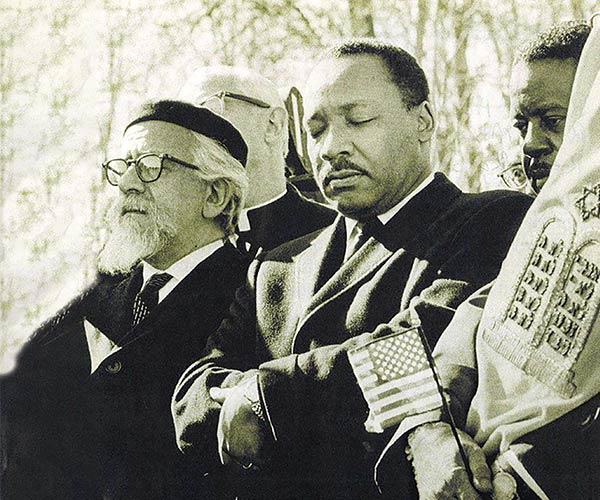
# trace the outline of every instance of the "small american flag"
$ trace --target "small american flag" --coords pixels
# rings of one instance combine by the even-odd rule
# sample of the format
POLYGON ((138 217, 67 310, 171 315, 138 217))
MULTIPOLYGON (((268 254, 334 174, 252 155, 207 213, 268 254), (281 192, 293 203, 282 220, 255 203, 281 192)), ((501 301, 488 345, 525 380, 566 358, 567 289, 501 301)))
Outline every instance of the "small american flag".
POLYGON ((443 404, 418 328, 412 327, 372 341, 349 352, 348 356, 354 372, 371 412, 370 418, 366 425, 369 431, 379 431, 397 424, 407 416, 422 413, 426 411, 442 408, 443 404))

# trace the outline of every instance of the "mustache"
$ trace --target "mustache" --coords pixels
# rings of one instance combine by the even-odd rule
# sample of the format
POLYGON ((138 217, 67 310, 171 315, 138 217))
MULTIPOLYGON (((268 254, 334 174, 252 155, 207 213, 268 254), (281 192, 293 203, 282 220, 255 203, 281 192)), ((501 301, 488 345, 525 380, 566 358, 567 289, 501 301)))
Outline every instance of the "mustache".
POLYGON ((125 198, 121 198, 116 201, 111 210, 113 214, 123 215, 128 212, 140 212, 145 213, 152 212, 155 207, 154 203, 152 201, 135 194, 128 194, 125 198))
POLYGON ((328 166, 323 170, 320 177, 326 185, 328 183, 333 179, 336 178, 338 173, 347 171, 354 172, 361 174, 366 175, 368 174, 366 170, 357 164, 345 157, 340 157, 342 158, 337 158, 328 162, 328 166))
POLYGON ((533 179, 539 179, 543 178, 548 177, 552 166, 546 162, 529 157, 529 158, 524 160, 523 165, 527 176, 533 179))
POLYGON ((336 171, 341 170, 355 170, 365 174, 365 171, 358 165, 347 158, 342 157, 329 162, 330 170, 336 171))

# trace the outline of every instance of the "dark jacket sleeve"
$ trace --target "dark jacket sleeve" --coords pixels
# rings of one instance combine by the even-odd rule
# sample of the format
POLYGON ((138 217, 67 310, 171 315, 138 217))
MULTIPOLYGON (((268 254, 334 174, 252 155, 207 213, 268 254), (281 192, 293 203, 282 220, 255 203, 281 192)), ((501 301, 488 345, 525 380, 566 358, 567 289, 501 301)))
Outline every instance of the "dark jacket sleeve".
POLYGON ((253 278, 259 263, 255 262, 249 269, 247 283, 236 291, 235 299, 230 308, 229 314, 214 334, 209 337, 203 357, 189 367, 182 375, 176 387, 172 401, 172 410, 178 447, 201 467, 212 468, 219 465, 216 434, 220 405, 210 398, 209 392, 212 387, 232 387, 242 380, 256 364, 255 355, 255 306, 253 278))
MULTIPOLYGON (((353 338, 342 344, 327 346, 265 362, 259 366, 259 382, 265 410, 277 441, 283 447, 292 447, 299 443, 310 443, 317 434, 341 442, 364 432, 368 409, 349 364, 347 353, 361 339, 353 338)), ((440 224, 429 229, 431 241, 444 240, 446 244, 443 250, 430 248, 431 266, 435 266, 437 278, 417 287, 411 302, 412 307, 417 310, 432 347, 450 320, 456 307, 475 290, 495 277, 520 222, 531 202, 529 197, 508 195, 496 195, 480 204, 481 208, 464 217, 461 224, 440 224), (441 236, 442 231, 452 232, 441 236)), ((182 450, 192 454, 194 448, 210 449, 216 457, 216 428, 219 407, 208 396, 209 387, 235 385, 242 375, 233 371, 255 369, 254 353, 260 339, 255 339, 256 303, 253 287, 259 265, 255 262, 249 272, 249 285, 239 291, 229 319, 224 322, 209 344, 211 350, 208 355, 190 368, 178 384, 173 404, 178 440, 182 450)), ((403 309, 389 323, 378 328, 376 334, 382 334, 410 324, 410 312, 403 309)))

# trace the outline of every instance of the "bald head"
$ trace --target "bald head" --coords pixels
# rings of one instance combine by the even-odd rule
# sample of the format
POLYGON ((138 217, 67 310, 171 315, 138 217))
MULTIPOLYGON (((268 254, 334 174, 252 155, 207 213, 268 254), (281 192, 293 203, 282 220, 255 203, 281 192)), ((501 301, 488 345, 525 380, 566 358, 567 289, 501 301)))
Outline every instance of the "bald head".
POLYGON ((288 115, 283 101, 275 85, 269 80, 249 69, 229 66, 210 66, 197 69, 181 89, 178 98, 196 105, 206 107, 219 114, 232 123, 241 133, 248 146, 247 172, 250 180, 250 190, 246 206, 251 207, 273 198, 285 190, 285 160, 288 144, 288 115))
POLYGON ((229 66, 211 66, 197 69, 183 87, 179 93, 180 98, 198 105, 202 103, 213 94, 223 90, 260 99, 273 107, 284 107, 283 101, 275 85, 269 80, 249 69, 229 66))

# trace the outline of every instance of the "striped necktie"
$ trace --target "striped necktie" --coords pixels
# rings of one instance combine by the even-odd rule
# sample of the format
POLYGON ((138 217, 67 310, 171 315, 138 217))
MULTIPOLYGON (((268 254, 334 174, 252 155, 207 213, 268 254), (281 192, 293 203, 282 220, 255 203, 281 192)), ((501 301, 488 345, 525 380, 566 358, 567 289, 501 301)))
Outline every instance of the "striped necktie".
POLYGON ((142 321, 158 303, 158 298, 159 290, 173 277, 167 273, 157 273, 152 276, 145 285, 135 297, 133 306, 132 327, 134 327, 142 321))

